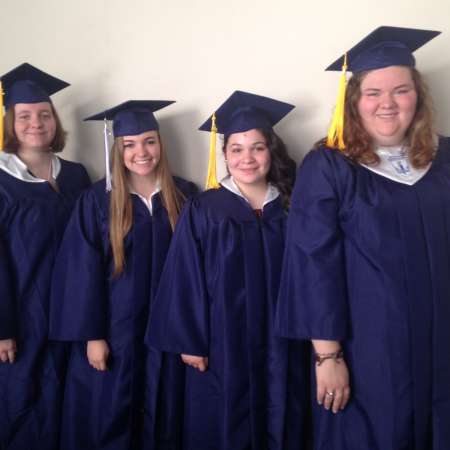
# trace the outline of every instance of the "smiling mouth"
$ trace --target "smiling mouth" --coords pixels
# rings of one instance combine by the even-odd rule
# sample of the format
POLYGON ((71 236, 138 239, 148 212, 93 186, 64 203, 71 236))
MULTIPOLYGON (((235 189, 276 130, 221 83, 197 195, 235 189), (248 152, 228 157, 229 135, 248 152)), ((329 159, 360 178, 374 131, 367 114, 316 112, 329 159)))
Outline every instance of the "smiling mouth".
POLYGON ((144 165, 149 163, 153 160, 151 159, 146 159, 144 160, 138 160, 134 161, 134 164, 140 165, 144 165))

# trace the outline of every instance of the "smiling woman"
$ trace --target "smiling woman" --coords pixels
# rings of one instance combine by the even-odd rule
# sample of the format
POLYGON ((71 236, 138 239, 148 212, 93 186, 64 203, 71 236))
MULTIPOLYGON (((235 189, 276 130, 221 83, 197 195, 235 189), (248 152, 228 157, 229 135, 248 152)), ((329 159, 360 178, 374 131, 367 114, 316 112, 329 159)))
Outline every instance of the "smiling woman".
POLYGON ((59 263, 54 273, 51 306, 50 335, 52 339, 74 342, 66 379, 61 446, 64 450, 93 449, 116 449, 157 448, 164 443, 169 448, 180 448, 182 397, 184 368, 179 359, 144 346, 144 335, 153 297, 156 291, 173 230, 185 199, 197 191, 195 185, 177 177, 172 177, 156 119, 152 112, 172 103, 164 101, 129 101, 89 118, 88 120, 113 120, 114 143, 112 147, 112 191, 104 180, 99 181, 80 198, 69 224, 57 259, 59 263))
POLYGON ((1 77, 5 93, 6 114, 4 118, 5 132, 4 152, 0 153, 0 384, 0 448, 53 450, 58 447, 59 415, 62 397, 63 368, 65 363, 65 346, 48 342, 48 315, 51 273, 61 237, 77 197, 90 183, 85 169, 80 165, 57 157, 54 153, 62 151, 65 143, 65 135, 49 95, 69 85, 26 63, 1 77))
MULTIPOLYGON (((224 133, 224 152, 229 175, 222 180, 219 188, 208 190, 186 204, 176 229, 153 309, 147 334, 148 341, 159 349, 180 354, 187 367, 185 396, 183 450, 238 449, 302 450, 306 447, 308 430, 305 426, 307 371, 302 372, 302 363, 306 354, 302 345, 277 338, 274 334, 273 323, 284 244, 286 215, 295 174, 295 163, 289 156, 283 143, 272 127, 293 109, 292 105, 269 98, 236 90, 216 111, 218 133, 224 133)), ((208 119, 201 129, 211 131, 213 121, 208 119)))
POLYGON ((434 135, 429 95, 417 70, 412 52, 440 33, 433 31, 380 26, 329 68, 336 71, 346 59, 353 74, 346 91, 342 140, 332 133, 306 156, 299 171, 292 199, 276 326, 281 336, 302 340, 311 340, 315 351, 313 388, 314 450, 355 450, 393 449, 444 450, 450 441, 450 281, 450 138, 434 135))

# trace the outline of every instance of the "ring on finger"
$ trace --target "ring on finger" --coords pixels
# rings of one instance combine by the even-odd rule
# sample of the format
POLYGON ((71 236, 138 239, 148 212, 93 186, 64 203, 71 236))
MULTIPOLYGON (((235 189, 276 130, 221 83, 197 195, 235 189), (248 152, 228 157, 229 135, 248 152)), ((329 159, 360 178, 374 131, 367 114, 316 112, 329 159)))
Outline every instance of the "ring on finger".
POLYGON ((326 391, 326 396, 333 398, 335 394, 333 393, 335 392, 330 391, 326 391))

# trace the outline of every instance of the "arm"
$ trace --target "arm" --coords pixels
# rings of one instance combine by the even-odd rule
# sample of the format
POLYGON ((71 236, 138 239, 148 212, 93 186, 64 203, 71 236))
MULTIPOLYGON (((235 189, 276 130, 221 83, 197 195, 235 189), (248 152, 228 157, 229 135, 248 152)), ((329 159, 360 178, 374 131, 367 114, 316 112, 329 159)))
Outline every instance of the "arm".
POLYGON ((176 353, 207 358, 209 347, 209 302, 205 279, 205 271, 201 246, 201 237, 204 220, 202 212, 196 205, 195 200, 189 200, 186 204, 179 219, 171 244, 161 278, 157 294, 152 306, 146 338, 147 343, 161 350, 176 353))
MULTIPOLYGON (((334 161, 327 152, 313 150, 305 159, 299 171, 292 199, 288 225, 286 249, 284 261, 276 324, 279 334, 291 338, 312 340, 315 352, 321 355, 333 354, 341 349, 341 344, 348 336, 348 320, 345 263, 342 232, 340 228, 340 199, 343 193, 339 175, 333 165, 334 161)), ((328 409, 332 406, 335 413, 346 405, 350 393, 347 368, 343 359, 330 358, 316 365, 317 401, 328 409)))

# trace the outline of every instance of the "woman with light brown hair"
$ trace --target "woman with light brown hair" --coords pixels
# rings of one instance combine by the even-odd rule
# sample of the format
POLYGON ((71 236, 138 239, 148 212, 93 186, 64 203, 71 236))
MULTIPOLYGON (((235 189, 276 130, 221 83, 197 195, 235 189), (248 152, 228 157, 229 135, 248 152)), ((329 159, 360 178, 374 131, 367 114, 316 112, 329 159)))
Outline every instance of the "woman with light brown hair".
POLYGON ((48 342, 48 314, 51 274, 61 237, 77 197, 91 183, 86 171, 81 164, 65 160, 56 155, 64 149, 65 135, 50 96, 67 87, 67 83, 44 72, 28 63, 24 63, 0 77, 4 92, 0 88, 0 98, 4 94, 5 116, 0 117, 0 130, 4 130, 4 139, 0 138, 0 204, 0 449, 26 449, 57 450, 64 361, 64 345, 48 342))
POLYGON ((73 348, 67 375, 65 396, 61 446, 65 449, 94 448, 123 449, 154 448, 160 440, 177 443, 176 417, 171 415, 178 388, 182 390, 183 370, 180 361, 144 346, 143 339, 151 306, 174 227, 184 200, 197 191, 193 184, 171 175, 154 112, 172 103, 164 101, 130 101, 91 117, 86 120, 113 120, 114 144, 112 148, 112 179, 110 192, 107 180, 101 180, 81 197, 66 231, 58 258, 53 280, 50 333, 51 339, 78 342, 73 348), (165 383, 170 383, 170 389, 165 389, 165 383))
POLYGON ((353 73, 345 93, 340 91, 344 105, 338 103, 336 116, 327 139, 306 156, 299 171, 292 199, 277 316, 277 327, 280 336, 311 341, 315 352, 313 385, 314 450, 445 450, 450 442, 450 183, 450 138, 434 135, 429 94, 415 65, 414 51, 439 34, 435 31, 380 27, 331 65, 328 70, 350 69, 353 73))

